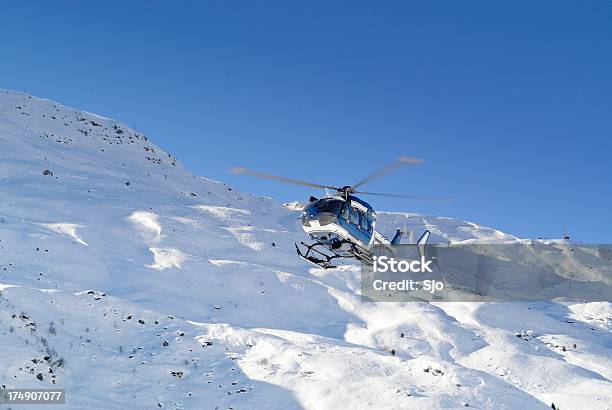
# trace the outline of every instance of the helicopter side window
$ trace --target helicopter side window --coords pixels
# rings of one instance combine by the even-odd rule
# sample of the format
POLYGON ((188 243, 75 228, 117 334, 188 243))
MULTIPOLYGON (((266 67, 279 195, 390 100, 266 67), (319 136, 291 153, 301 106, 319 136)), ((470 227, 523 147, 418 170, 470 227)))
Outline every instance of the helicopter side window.
POLYGON ((365 230, 366 231, 371 232, 371 225, 369 221, 365 216, 366 215, 361 215, 361 229, 365 230))
POLYGON ((348 222, 349 220, 349 212, 350 214, 349 208, 350 208, 348 204, 346 203, 344 203, 341 209, 339 217, 343 219, 348 222))
POLYGON ((349 222, 357 226, 359 225, 359 215, 357 211, 353 208, 351 208, 349 216, 349 222))

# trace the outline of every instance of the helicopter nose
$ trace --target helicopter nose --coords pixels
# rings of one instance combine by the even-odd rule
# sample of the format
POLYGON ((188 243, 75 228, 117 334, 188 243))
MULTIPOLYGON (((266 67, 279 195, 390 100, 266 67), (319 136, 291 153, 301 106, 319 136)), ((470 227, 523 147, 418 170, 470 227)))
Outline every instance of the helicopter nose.
POLYGON ((316 214, 311 213, 304 216, 306 217, 303 218, 303 222, 308 225, 310 224, 310 221, 318 219, 316 218, 316 214))
POLYGON ((317 216, 317 212, 316 209, 310 208, 312 209, 305 209, 302 214, 303 217, 309 219, 313 219, 317 216))

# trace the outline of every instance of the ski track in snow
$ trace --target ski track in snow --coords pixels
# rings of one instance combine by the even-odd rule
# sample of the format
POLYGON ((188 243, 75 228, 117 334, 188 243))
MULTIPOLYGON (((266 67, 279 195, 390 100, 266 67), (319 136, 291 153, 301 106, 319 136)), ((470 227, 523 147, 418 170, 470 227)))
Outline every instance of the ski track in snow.
MULTIPOLYGON (((0 212, 0 381, 12 388, 66 388, 67 408, 109 409, 200 408, 271 409, 431 409, 468 407, 486 409, 547 409, 553 403, 561 409, 612 409, 612 305, 608 303, 369 303, 362 301, 359 266, 349 264, 330 270, 316 269, 296 257, 293 242, 305 239, 298 222, 300 204, 291 203, 292 211, 267 198, 240 192, 224 184, 192 175, 174 157, 119 122, 19 93, 0 91, 0 176, 4 185, 0 212), (70 241, 41 232, 41 228, 70 237, 70 241), (79 223, 40 223, 40 221, 74 221, 77 215, 79 223)), ((411 243, 426 228, 432 229, 432 242, 514 242, 519 238, 475 223, 427 215, 380 212, 377 228, 388 235, 397 227, 408 231, 411 243)), ((578 269, 607 272, 594 255, 563 255, 578 269)))

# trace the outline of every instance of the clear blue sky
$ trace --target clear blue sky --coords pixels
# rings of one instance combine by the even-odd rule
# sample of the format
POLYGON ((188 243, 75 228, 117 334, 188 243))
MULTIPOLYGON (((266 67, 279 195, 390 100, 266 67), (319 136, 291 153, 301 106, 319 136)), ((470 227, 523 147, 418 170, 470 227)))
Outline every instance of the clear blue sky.
POLYGON ((306 198, 312 190, 227 174, 226 169, 238 165, 329 184, 350 184, 397 155, 411 155, 425 159, 425 164, 371 184, 369 190, 457 197, 457 202, 447 205, 370 197, 376 209, 421 212, 467 219, 525 237, 560 237, 564 223, 575 240, 612 243, 612 2, 606 1, 384 1, 242 1, 5 2, 0 15, 0 87, 19 90, 121 120, 145 133, 196 173, 228 182, 244 190, 271 196, 283 201, 306 198))

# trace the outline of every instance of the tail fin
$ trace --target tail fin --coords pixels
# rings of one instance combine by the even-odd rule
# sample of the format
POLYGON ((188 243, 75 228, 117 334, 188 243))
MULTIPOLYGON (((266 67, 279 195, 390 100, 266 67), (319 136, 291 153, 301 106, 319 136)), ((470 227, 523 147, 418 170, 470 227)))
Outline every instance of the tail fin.
POLYGON ((400 229, 397 229, 395 235, 391 241, 391 245, 399 245, 401 240, 402 234, 403 234, 400 229))
POLYGON ((425 245, 427 242, 430 236, 430 232, 429 230, 425 230, 424 232, 418 240, 417 243, 417 245, 425 245))
POLYGON ((417 248, 419 252, 419 256, 422 257, 427 257, 426 252, 426 245, 428 240, 430 236, 430 231, 426 229, 417 242, 417 248))
MULTIPOLYGON (((425 230, 424 232, 418 240, 416 245, 425 245, 427 242, 430 236, 430 232, 429 230, 425 230)), ((391 245, 399 245, 403 234, 400 229, 397 229, 395 234, 392 240, 390 241, 391 245)))

